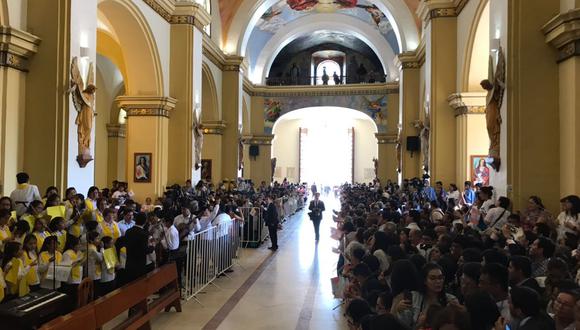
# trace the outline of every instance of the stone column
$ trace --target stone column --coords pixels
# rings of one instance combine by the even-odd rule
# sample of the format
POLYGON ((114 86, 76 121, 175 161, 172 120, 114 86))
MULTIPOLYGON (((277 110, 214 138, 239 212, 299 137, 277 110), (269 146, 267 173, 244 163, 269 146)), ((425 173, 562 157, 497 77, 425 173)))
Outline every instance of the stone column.
POLYGON ((560 197, 580 193, 580 70, 580 2, 577 1, 574 9, 564 12, 567 8, 561 8, 562 13, 552 19, 544 26, 543 31, 546 36, 546 42, 557 49, 559 101, 559 127, 553 131, 559 140, 560 152, 559 161, 560 181, 560 187, 559 191, 560 197))
POLYGON ((407 151, 407 138, 413 136, 417 136, 417 130, 413 127, 413 123, 419 119, 419 109, 421 109, 419 98, 420 82, 420 68, 423 64, 424 60, 424 47, 420 47, 417 51, 402 53, 397 56, 397 62, 400 73, 400 80, 399 82, 400 90, 399 94, 400 98, 399 105, 398 122, 401 130, 400 136, 401 150, 401 179, 419 177, 421 173, 420 166, 420 151, 407 151))
POLYGON ((142 202, 148 197, 154 198, 162 196, 168 183, 169 161, 169 128, 170 114, 174 109, 177 101, 169 97, 141 96, 122 96, 117 98, 118 105, 127 111, 127 180, 136 197, 137 201, 142 202), (149 182, 135 182, 135 154, 151 154, 151 161, 149 165, 151 174, 149 182))
POLYGON ((376 135, 378 146, 378 177, 383 185, 389 180, 393 182, 398 182, 397 159, 397 151, 396 149, 398 141, 398 136, 394 133, 377 133, 376 135))
POLYGON ((107 184, 111 184, 113 180, 122 181, 126 181, 127 163, 126 134, 126 124, 107 124, 108 142, 108 149, 107 180, 107 184))
POLYGON ((202 58, 203 40, 203 27, 210 23, 211 17, 201 5, 193 2, 179 2, 176 7, 171 23, 171 33, 170 90, 170 95, 178 100, 169 123, 169 164, 168 181, 171 185, 176 183, 182 185, 188 179, 192 179, 195 170, 194 155, 193 116, 201 117, 202 58))
POLYGON ((272 176, 271 161, 272 156, 271 151, 272 141, 274 137, 273 135, 247 135, 243 137, 242 141, 244 145, 244 177, 252 180, 256 186, 258 185, 263 181, 270 184, 272 176), (259 156, 250 156, 249 150, 251 146, 257 146, 259 151, 259 156))
POLYGON ((456 183, 458 187, 462 187, 465 181, 471 181, 471 173, 472 169, 471 156, 480 156, 487 155, 489 146, 489 139, 487 135, 485 116, 486 93, 470 92, 472 93, 459 93, 453 94, 448 98, 449 104, 455 116, 457 137, 455 147, 457 157, 456 162, 457 173, 455 181, 449 183, 456 183))
POLYGON ((419 106, 422 112, 420 119, 424 121, 430 120, 430 151, 429 172, 433 182, 441 180, 446 184, 455 180, 456 176, 456 158, 454 147, 456 139, 455 121, 453 112, 449 110, 447 99, 450 94, 456 91, 457 51, 457 12, 453 1, 427 1, 423 0, 420 5, 419 12, 425 26, 424 30, 426 67, 425 80, 425 102, 419 106), (425 119, 427 110, 429 118, 425 119))
POLYGON ((236 180, 238 173, 238 157, 239 153, 238 149, 240 134, 239 129, 242 95, 241 97, 243 80, 240 68, 243 58, 238 56, 227 56, 223 71, 223 83, 222 108, 223 114, 222 118, 226 124, 222 138, 222 179, 236 180))
MULTIPOLYGON (((16 187, 16 174, 23 169, 25 142, 24 138, 25 116, 25 105, 26 95, 25 82, 29 66, 28 61, 38 50, 40 39, 32 34, 10 27, 2 26, 0 30, 0 105, 0 138, 0 194, 9 195, 16 187)), ((33 92, 27 94, 34 96, 33 92)))
POLYGON ((211 160, 212 164, 211 171, 211 181, 216 184, 222 181, 222 166, 223 162, 222 157, 223 133, 226 127, 225 123, 222 121, 212 121, 210 122, 203 122, 203 127, 204 141, 202 151, 202 159, 211 160))

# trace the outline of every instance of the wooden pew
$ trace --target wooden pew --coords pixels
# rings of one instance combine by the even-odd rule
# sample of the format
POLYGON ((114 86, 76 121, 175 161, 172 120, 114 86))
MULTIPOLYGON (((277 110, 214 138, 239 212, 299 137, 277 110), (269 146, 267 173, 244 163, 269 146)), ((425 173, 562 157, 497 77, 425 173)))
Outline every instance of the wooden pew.
POLYGON ((168 311, 174 306, 177 312, 181 312, 180 293, 177 281, 177 274, 176 265, 172 263, 161 267, 141 278, 118 289, 67 315, 55 319, 40 328, 46 330, 64 330, 81 328, 88 329, 99 329, 125 312, 129 310, 129 317, 114 329, 150 329, 149 321, 162 310, 168 311), (148 296, 160 292, 160 297, 148 305, 147 301, 148 296), (80 324, 83 327, 75 327, 80 324))

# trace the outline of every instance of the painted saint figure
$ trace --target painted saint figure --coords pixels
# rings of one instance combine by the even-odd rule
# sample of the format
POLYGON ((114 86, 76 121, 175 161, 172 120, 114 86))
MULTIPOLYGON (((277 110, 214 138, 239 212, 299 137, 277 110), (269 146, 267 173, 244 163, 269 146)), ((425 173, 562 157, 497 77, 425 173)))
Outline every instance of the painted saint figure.
POLYGON ((490 56, 490 70, 489 79, 481 81, 481 87, 488 92, 486 106, 486 123, 488 134, 490 140, 489 157, 493 159, 493 162, 489 165, 498 172, 501 164, 500 153, 500 142, 502 118, 500 113, 505 89, 505 57, 501 46, 498 53, 498 60, 495 75, 493 71, 493 60, 490 56))
POLYGON ((203 142, 203 137, 204 137, 202 124, 200 123, 197 115, 197 111, 194 112, 193 124, 194 146, 194 157, 193 161, 195 170, 197 170, 200 168, 201 162, 203 142))

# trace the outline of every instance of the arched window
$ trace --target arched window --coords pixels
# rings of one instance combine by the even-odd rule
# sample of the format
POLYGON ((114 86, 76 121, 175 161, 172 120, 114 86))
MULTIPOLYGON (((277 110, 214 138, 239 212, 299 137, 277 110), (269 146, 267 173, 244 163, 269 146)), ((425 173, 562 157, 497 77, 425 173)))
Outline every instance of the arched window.
POLYGON ((332 60, 325 60, 318 64, 316 71, 316 85, 322 85, 326 84, 331 85, 336 85, 335 78, 335 73, 340 85, 342 73, 340 65, 336 61, 332 60), (328 79, 327 83, 324 82, 328 79))

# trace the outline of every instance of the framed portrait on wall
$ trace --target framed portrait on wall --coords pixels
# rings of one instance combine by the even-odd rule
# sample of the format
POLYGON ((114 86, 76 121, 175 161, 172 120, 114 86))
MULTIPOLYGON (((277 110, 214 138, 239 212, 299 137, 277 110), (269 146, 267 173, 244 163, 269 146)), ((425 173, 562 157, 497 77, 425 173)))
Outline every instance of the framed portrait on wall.
POLYGON ((134 153, 134 183, 147 183, 151 182, 152 172, 152 153, 134 153))
POLYGON ((212 182, 212 160, 210 159, 202 159, 201 162, 201 179, 202 179, 207 182, 212 182))
POLYGON ((471 167, 471 180, 474 185, 479 183, 483 186, 489 186, 490 180, 490 175, 492 168, 489 163, 487 155, 474 155, 470 157, 471 163, 470 161, 471 167))

